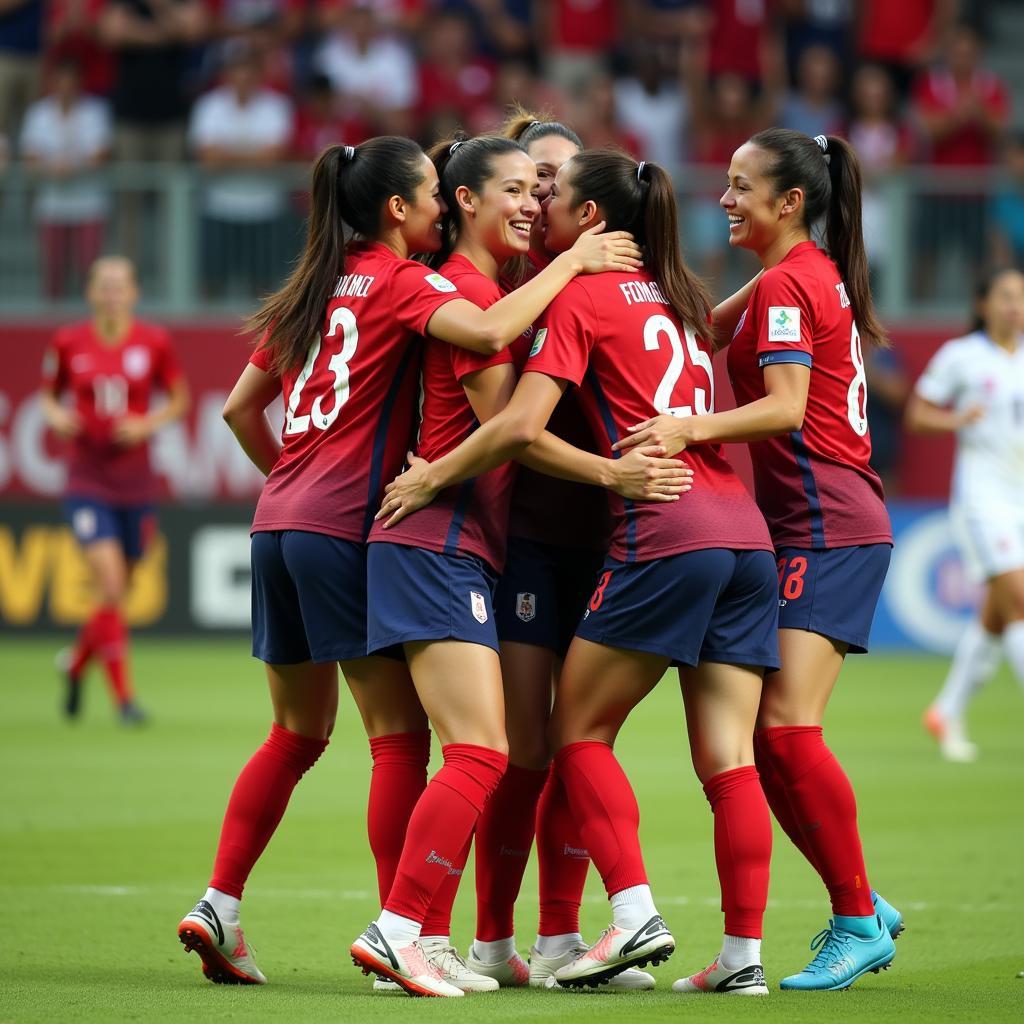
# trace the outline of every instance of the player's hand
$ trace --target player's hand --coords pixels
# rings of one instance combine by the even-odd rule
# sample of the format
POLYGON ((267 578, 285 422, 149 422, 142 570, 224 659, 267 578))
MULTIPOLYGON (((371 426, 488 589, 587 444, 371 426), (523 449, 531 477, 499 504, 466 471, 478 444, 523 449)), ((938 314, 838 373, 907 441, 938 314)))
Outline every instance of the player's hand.
POLYGON ((62 438, 71 438, 81 433, 82 429, 82 423, 76 411, 59 406, 50 413, 49 425, 53 432, 62 438))
POLYGON ((636 446, 652 446, 661 447, 666 458, 680 453, 694 441, 690 430, 689 417, 676 417, 666 414, 661 414, 657 416, 627 428, 630 433, 613 445, 613 449, 621 451, 636 446))
POLYGON ((677 501, 680 495, 692 489, 693 470, 678 459, 662 457, 663 449, 657 446, 632 447, 627 454, 612 462, 613 482, 610 489, 624 498, 657 502, 677 501))
POLYGON ((633 272, 644 265, 642 251, 629 232, 621 231, 602 233, 606 222, 602 221, 580 235, 569 252, 576 260, 584 273, 590 274, 611 271, 633 272))
POLYGON ((111 437, 115 443, 127 447, 132 447, 147 441, 152 435, 153 431, 152 426, 148 418, 144 416, 126 416, 114 423, 111 432, 111 437))
POLYGON ((960 415, 957 429, 972 425, 982 418, 986 412, 986 408, 981 405, 974 405, 964 410, 960 415))
POLYGON ((385 496, 380 509, 375 516, 375 520, 385 519, 384 529, 394 525, 413 512, 429 504, 436 497, 437 490, 430 482, 429 477, 430 463, 408 452, 407 457, 409 468, 385 487, 385 496))

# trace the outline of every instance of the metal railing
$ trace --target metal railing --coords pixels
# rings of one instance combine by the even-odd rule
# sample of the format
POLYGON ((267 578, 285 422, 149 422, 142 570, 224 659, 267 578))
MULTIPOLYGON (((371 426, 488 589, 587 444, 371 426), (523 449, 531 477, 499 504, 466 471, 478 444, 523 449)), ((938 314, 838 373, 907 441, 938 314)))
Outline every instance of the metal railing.
MULTIPOLYGON (((121 253, 134 259, 139 269, 145 313, 163 317, 240 316, 252 310, 258 297, 278 284, 299 252, 303 235, 308 164, 291 165, 270 171, 210 173, 193 165, 121 164, 56 184, 15 165, 0 180, 0 316, 7 318, 68 315, 82 311, 82 266, 95 251, 121 253), (68 223, 67 209, 82 209, 82 192, 92 199, 92 220, 68 223)), ((871 255, 876 300, 888 320, 964 318, 976 269, 988 258, 991 233, 997 228, 991 211, 994 196, 1008 185, 993 172, 917 168, 868 182, 864 227, 871 255)), ((729 251, 725 215, 716 207, 725 172, 694 166, 678 168, 674 176, 680 198, 683 245, 693 266, 708 278, 716 294, 724 293, 757 269, 751 254, 729 251)), ((1024 185, 1017 184, 1017 194, 1024 205, 1024 185)))

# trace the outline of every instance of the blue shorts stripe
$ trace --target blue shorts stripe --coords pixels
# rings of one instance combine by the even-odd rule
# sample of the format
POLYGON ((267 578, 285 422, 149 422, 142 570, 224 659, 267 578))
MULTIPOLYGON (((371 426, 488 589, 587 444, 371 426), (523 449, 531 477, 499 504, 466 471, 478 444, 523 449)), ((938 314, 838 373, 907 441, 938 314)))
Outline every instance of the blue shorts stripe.
POLYGON ((825 547, 822 511, 810 459, 810 453, 803 439, 801 431, 794 431, 789 435, 797 464, 801 474, 808 509, 811 538, 811 547, 816 549, 825 547))
POLYGON ((459 555, 458 547, 461 531, 465 521, 466 515, 474 493, 476 478, 472 478, 459 485, 459 493, 446 536, 444 554, 450 556, 455 556, 459 555))

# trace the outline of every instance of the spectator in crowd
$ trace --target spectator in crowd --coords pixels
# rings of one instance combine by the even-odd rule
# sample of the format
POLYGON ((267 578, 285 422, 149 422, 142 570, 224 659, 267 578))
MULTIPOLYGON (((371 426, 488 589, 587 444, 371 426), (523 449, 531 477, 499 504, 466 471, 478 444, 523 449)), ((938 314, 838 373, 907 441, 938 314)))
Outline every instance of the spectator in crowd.
POLYGON ((1011 138, 1006 148, 1004 162, 1004 179, 992 200, 990 211, 993 265, 1024 267, 1024 134, 1019 134, 1011 138))
POLYGON ((327 74, 337 92, 360 106, 360 113, 373 124, 377 134, 406 134, 412 125, 410 115, 417 99, 417 82, 416 65, 410 45, 404 38, 389 29, 372 4, 364 2, 352 5, 324 40, 314 59, 315 67, 327 74))
POLYGON ((64 298, 84 288, 88 270, 99 255, 102 246, 104 225, 108 212, 107 190, 86 175, 108 157, 112 141, 109 111, 106 101, 81 94, 79 68, 72 62, 64 62, 51 69, 48 95, 29 105, 19 145, 26 164, 43 180, 35 199, 35 218, 39 231, 44 296, 50 299, 64 298))
MULTIPOLYGON (((1007 125, 1010 111, 1008 90, 996 74, 980 65, 981 41, 974 27, 961 23, 950 32, 943 61, 920 76, 914 87, 914 113, 925 141, 924 159, 933 166, 945 168, 985 168, 996 164, 1007 125)), ((935 254, 958 254, 971 266, 980 265, 986 249, 985 226, 986 201, 983 195, 967 190, 957 194, 925 195, 919 205, 919 230, 914 234, 922 247, 915 262, 918 294, 924 294, 937 286, 935 254)))
POLYGON ((707 15, 706 25, 709 75, 716 78, 727 74, 740 76, 756 88, 762 83, 778 82, 783 70, 780 29, 773 13, 771 0, 705 0, 707 15))
POLYGON ((619 4, 614 0, 551 0, 547 3, 535 5, 535 33, 543 44, 543 65, 545 77, 569 96, 578 97, 594 76, 606 70, 610 53, 617 47, 620 37, 619 4))
POLYGON ((472 28, 468 19, 460 13, 450 12, 433 15, 424 28, 421 59, 418 71, 419 115, 422 119, 433 118, 445 112, 463 125, 473 123, 482 111, 490 107, 495 83, 495 74, 492 62, 474 53, 472 28))
POLYGON ((781 103, 778 119, 779 125, 812 136, 838 134, 843 121, 843 109, 839 96, 841 80, 841 70, 836 53, 826 46, 818 44, 806 48, 800 57, 796 73, 796 89, 790 90, 781 103))
POLYGON ((886 266, 889 232, 887 203, 879 183, 881 177, 902 167, 909 157, 911 142, 909 129, 899 116, 894 87, 889 72, 877 65, 863 65, 853 75, 850 93, 850 118, 844 132, 859 156, 864 179, 862 198, 863 230, 873 285, 877 283, 886 266))
POLYGON ((860 0, 859 33, 859 55, 862 60, 881 65, 889 72, 901 99, 907 96, 917 72, 937 56, 943 39, 955 16, 958 4, 956 0, 860 0))
POLYGON ((436 7, 436 0, 308 0, 309 5, 315 9, 314 20, 322 30, 331 31, 344 28, 352 10, 363 8, 371 10, 377 23, 387 31, 414 38, 422 26, 424 19, 436 7))
POLYGON ((607 73, 592 76, 579 99, 571 120, 587 147, 593 149, 611 147, 622 149, 636 159, 643 157, 640 139, 622 120, 617 109, 613 80, 607 73))
POLYGON ((646 44, 633 55, 631 74, 618 79, 615 84, 615 103, 620 122, 638 137, 642 157, 669 170, 676 168, 686 160, 686 134, 688 115, 688 98, 681 89, 677 66, 667 66, 661 52, 646 44))
POLYGON ((295 160, 312 161, 330 144, 357 145, 372 135, 372 126, 356 113, 347 112, 342 106, 328 76, 321 72, 315 72, 303 92, 296 114, 291 154, 295 160))
POLYGON ((807 49, 814 46, 824 46, 834 53, 843 67, 849 64, 852 27, 858 4, 853 0, 776 0, 776 7, 782 19, 783 45, 787 67, 794 70, 799 67, 801 58, 807 49))
POLYGON ((114 56, 99 38, 99 18, 108 0, 47 0, 44 32, 45 63, 48 68, 56 63, 74 61, 80 69, 82 91, 93 95, 108 96, 113 88, 115 72, 114 56))
POLYGON ((207 187, 204 199, 203 244, 203 279, 211 297, 218 297, 237 281, 244 294, 259 294, 268 290, 282 271, 286 250, 286 190, 272 179, 257 172, 274 168, 286 157, 293 134, 293 112, 290 100, 265 86, 257 54, 243 45, 228 51, 223 78, 224 84, 199 98, 192 112, 190 142, 202 166, 218 173, 207 187))
POLYGON ((0 133, 7 133, 12 139, 19 127, 29 103, 35 99, 38 92, 42 42, 43 0, 0 0, 0 133))
POLYGON ((531 46, 531 0, 437 0, 440 10, 460 13, 467 18, 473 30, 475 51, 483 56, 495 60, 514 59, 523 60, 529 57, 531 46))

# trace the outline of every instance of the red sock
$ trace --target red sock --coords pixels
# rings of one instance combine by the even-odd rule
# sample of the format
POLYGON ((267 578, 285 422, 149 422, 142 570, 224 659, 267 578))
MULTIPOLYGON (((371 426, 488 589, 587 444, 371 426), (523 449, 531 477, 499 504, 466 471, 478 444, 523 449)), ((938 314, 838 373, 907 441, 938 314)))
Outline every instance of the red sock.
POLYGON ((768 751, 770 744, 762 735, 765 730, 756 730, 754 736, 755 763, 760 779, 761 785, 774 817, 789 839, 817 871, 812 852, 801 831, 786 788, 776 770, 768 751))
POLYGON ((820 726, 773 727, 761 731, 760 741, 787 793, 797 824, 810 852, 810 856, 829 892, 834 913, 846 916, 872 916, 874 912, 857 823, 856 800, 849 779, 832 753, 824 743, 820 726))
POLYGON ((119 609, 115 606, 107 606, 99 610, 92 621, 92 632, 95 652, 103 664, 111 690, 118 704, 122 705, 131 701, 133 697, 133 691, 127 665, 127 628, 119 609))
POLYGON ((539 883, 539 919, 538 934, 544 936, 580 933, 579 911, 590 861, 589 853, 583 844, 578 826, 570 808, 565 788, 553 764, 538 804, 536 830, 539 883))
POLYGON ((98 608, 92 614, 81 626, 71 653, 68 669, 70 675, 76 678, 80 676, 86 667, 95 650, 96 642, 96 622, 105 612, 106 608, 98 608))
POLYGON ((302 736, 274 724, 267 739, 249 760, 236 781, 227 806, 210 886, 236 898, 241 898, 246 880, 280 822, 294 788, 305 773, 317 760, 327 745, 327 741, 302 736))
POLYGON ((473 839, 471 835, 435 894, 422 923, 421 934, 425 936, 451 936, 451 918, 454 903, 468 858, 473 839))
POLYGON ((431 737, 429 729, 415 732, 392 734, 370 738, 369 743, 373 764, 368 798, 367 827, 370 848, 375 860, 381 907, 391 890, 404 843, 409 820, 417 802, 426 786, 431 737))
POLYGON ((555 763, 564 784, 572 812, 579 825, 580 836, 603 880, 609 898, 622 889, 648 883, 639 842, 639 809, 631 786, 610 746, 602 742, 586 741, 569 744, 557 753, 555 763))
POLYGON ((760 939, 768 892, 772 839, 769 809, 754 766, 746 766, 719 773, 703 785, 714 815, 714 839, 716 863, 720 882, 726 935, 760 939))
POLYGON ((424 790, 409 821, 405 843, 393 886, 384 908, 409 919, 422 922, 434 897, 454 867, 475 827, 486 802, 497 786, 507 767, 507 755, 485 747, 469 744, 448 744, 443 747, 444 764, 424 790))
POLYGON ((548 776, 548 769, 536 770, 510 764, 481 816, 476 829, 476 877, 477 915, 476 938, 488 942, 511 937, 514 933, 514 906, 519 893, 534 837, 538 801, 548 776))

